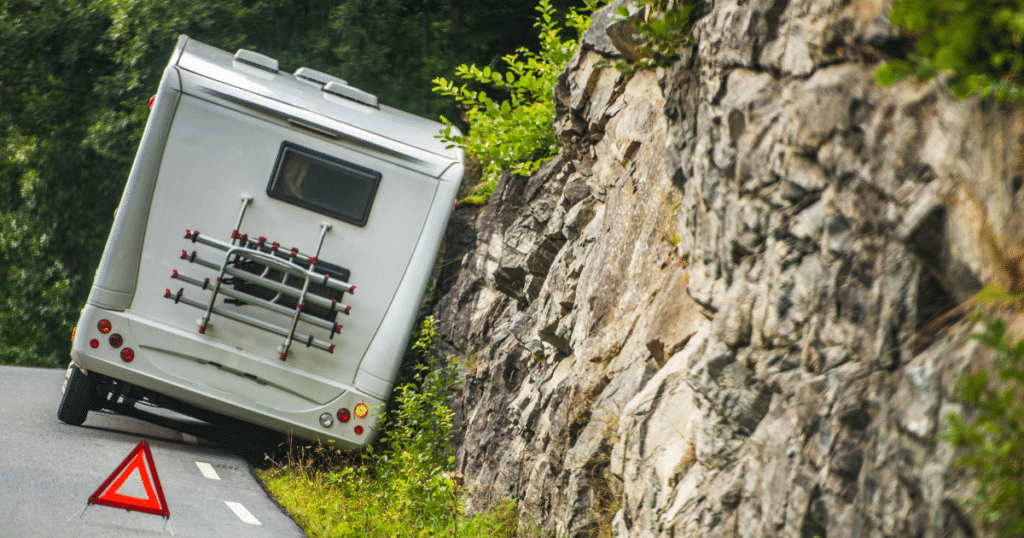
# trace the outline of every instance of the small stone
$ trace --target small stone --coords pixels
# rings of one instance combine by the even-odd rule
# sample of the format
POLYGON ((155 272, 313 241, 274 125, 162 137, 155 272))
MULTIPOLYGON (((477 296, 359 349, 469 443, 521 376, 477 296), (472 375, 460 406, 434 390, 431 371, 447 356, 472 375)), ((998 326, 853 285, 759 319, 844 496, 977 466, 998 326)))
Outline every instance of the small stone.
POLYGON ((575 173, 567 180, 562 193, 569 206, 573 206, 583 200, 590 195, 590 189, 586 177, 581 174, 575 173))
POLYGON ((814 240, 822 230, 827 216, 826 211, 826 203, 824 199, 821 199, 816 202, 796 215, 790 228, 790 233, 799 238, 807 240, 814 240))

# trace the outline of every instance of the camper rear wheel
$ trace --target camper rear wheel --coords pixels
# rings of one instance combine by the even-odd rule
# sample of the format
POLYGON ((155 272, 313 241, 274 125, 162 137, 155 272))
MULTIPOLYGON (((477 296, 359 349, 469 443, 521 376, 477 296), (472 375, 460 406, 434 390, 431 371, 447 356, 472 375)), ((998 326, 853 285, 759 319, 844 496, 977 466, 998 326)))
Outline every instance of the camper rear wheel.
POLYGON ((90 376, 73 364, 69 368, 67 384, 58 409, 58 419, 70 425, 79 425, 83 424, 96 396, 95 383, 95 376, 90 376))

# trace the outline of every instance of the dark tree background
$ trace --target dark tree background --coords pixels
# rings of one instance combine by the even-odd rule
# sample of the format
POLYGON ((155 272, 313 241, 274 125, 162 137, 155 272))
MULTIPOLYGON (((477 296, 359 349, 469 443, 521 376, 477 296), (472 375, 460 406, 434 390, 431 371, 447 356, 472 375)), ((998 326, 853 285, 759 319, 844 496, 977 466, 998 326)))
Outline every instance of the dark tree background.
MULTIPOLYGON (((148 113, 147 100, 154 92, 179 34, 185 33, 196 39, 230 51, 245 47, 277 58, 285 71, 307 66, 342 77, 354 85, 378 95, 383 103, 431 118, 442 113, 451 118, 450 101, 431 92, 433 77, 452 78, 456 64, 488 65, 520 46, 536 49, 535 3, 525 0, 117 0, 0 0, 0 363, 59 367, 67 362, 71 330, 86 299, 148 113)), ((561 0, 555 6, 581 5, 583 1, 561 0)))

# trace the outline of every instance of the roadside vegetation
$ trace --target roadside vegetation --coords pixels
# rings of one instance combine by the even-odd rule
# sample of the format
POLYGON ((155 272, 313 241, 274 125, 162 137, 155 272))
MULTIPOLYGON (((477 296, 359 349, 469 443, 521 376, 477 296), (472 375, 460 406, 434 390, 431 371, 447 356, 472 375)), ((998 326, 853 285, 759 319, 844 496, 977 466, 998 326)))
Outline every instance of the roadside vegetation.
POLYGON ((489 512, 472 516, 466 515, 463 503, 462 477, 452 470, 454 459, 451 446, 452 414, 447 402, 453 397, 456 380, 448 359, 439 359, 434 351, 436 338, 433 318, 429 317, 422 322, 413 347, 419 359, 411 369, 409 379, 396 388, 393 406, 380 424, 382 435, 380 441, 360 454, 350 454, 323 447, 293 448, 285 460, 259 474, 271 492, 310 537, 438 537, 442 536, 511 538, 520 535, 516 502, 510 499, 496 506, 489 512))

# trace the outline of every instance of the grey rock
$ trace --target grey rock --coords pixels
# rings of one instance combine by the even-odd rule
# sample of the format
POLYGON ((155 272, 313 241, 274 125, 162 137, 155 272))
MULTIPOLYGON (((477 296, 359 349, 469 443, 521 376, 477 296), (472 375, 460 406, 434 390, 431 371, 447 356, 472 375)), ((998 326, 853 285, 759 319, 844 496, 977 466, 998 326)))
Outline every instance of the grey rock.
POLYGON ((607 27, 605 31, 613 46, 623 57, 627 62, 635 62, 642 57, 638 49, 643 44, 635 37, 637 31, 628 20, 616 22, 607 27))
POLYGON ((615 57, 621 55, 606 31, 608 27, 615 25, 616 11, 618 7, 630 4, 629 0, 616 0, 593 13, 591 25, 581 38, 582 43, 584 47, 609 57, 615 57))
POLYGON ((982 237, 1024 243, 1016 145, 1024 138, 1024 118, 1001 107, 954 99, 938 84, 904 81, 886 90, 875 85, 872 69, 899 37, 886 22, 888 3, 829 0, 730 0, 705 4, 694 31, 698 43, 672 68, 625 77, 596 63, 622 54, 608 36, 614 7, 604 8, 558 82, 555 127, 564 151, 530 179, 504 175, 489 205, 478 213, 460 211, 446 248, 459 272, 446 272, 434 313, 451 348, 480 360, 464 373, 456 409, 456 468, 467 476, 469 513, 487 510, 503 498, 519 498, 521 523, 546 534, 637 536, 980 536, 980 526, 954 499, 969 497, 972 484, 953 468, 954 449, 935 439, 945 413, 962 410, 951 397, 959 375, 983 361, 984 349, 966 338, 971 329, 952 310, 997 275, 982 237))

